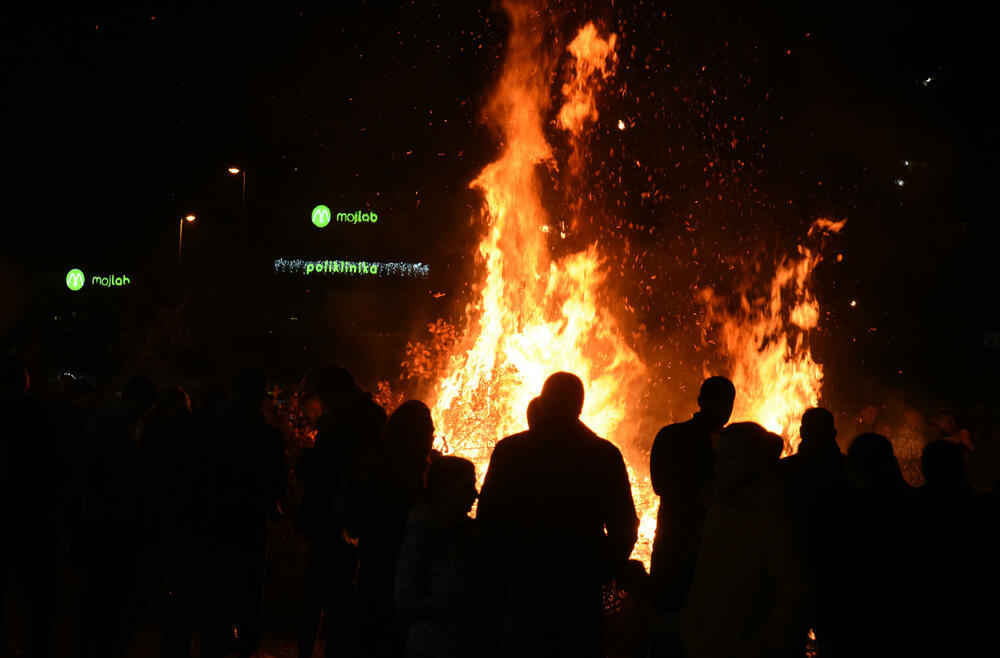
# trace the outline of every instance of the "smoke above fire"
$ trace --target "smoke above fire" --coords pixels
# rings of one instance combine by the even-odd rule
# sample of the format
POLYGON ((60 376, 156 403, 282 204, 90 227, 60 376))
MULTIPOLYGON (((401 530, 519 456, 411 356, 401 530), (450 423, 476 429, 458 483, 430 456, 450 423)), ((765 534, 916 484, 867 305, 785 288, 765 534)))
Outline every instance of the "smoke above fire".
MULTIPOLYGON (((593 126, 601 120, 601 94, 617 75, 619 36, 586 21, 565 46, 553 40, 546 13, 519 3, 506 2, 511 26, 503 66, 484 113, 498 131, 499 156, 480 171, 469 186, 483 197, 473 294, 460 322, 431 324, 431 340, 410 345, 404 369, 431 384, 419 393, 431 407, 441 451, 471 458, 482 478, 497 440, 525 428, 527 403, 539 393, 546 376, 558 371, 573 372, 584 381, 586 392, 582 421, 623 450, 640 516, 640 538, 633 555, 648 564, 655 524, 656 502, 648 477, 649 417, 654 415, 660 424, 676 421, 660 408, 651 409, 650 382, 655 376, 640 356, 643 334, 621 317, 630 304, 620 281, 612 281, 612 265, 628 257, 628 246, 613 245, 600 229, 588 238, 588 226, 623 224, 613 209, 594 210, 588 166, 593 126)), ((681 292, 704 309, 698 318, 702 344, 692 346, 691 353, 707 349, 727 370, 737 387, 736 420, 755 420, 786 437, 789 451, 794 451, 799 417, 819 400, 823 369, 811 356, 808 337, 820 320, 819 304, 810 288, 812 271, 821 260, 819 247, 800 246, 797 256, 777 258, 768 296, 752 296, 753 279, 730 295, 707 286, 681 292)), ((838 231, 844 223, 819 219, 812 230, 823 236, 838 231)), ((692 354, 677 354, 670 358, 690 359, 692 354)))

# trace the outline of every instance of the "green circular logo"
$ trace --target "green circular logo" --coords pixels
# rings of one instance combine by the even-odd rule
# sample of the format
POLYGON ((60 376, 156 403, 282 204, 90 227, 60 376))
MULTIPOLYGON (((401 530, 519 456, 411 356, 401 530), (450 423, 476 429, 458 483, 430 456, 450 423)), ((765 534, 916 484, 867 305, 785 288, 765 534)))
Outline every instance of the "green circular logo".
POLYGON ((320 228, 327 226, 330 222, 331 216, 331 210, 325 205, 320 204, 314 207, 311 214, 311 218, 314 225, 320 228))
POLYGON ((66 275, 66 279, 65 279, 67 287, 72 291, 78 291, 84 286, 85 280, 84 274, 80 269, 74 268, 69 271, 66 275))

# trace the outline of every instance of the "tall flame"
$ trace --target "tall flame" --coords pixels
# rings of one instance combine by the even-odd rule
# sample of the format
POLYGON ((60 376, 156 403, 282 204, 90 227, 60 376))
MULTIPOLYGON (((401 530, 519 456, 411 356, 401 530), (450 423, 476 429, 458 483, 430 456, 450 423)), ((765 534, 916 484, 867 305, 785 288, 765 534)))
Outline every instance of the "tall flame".
MULTIPOLYGON (((708 324, 719 323, 719 349, 727 358, 737 394, 732 420, 753 420, 786 439, 785 454, 795 453, 799 442, 797 423, 806 409, 818 405, 823 374, 822 366, 814 361, 808 343, 809 332, 819 324, 819 306, 809 286, 812 271, 822 260, 821 253, 799 244, 797 258, 785 258, 778 263, 767 296, 751 300, 745 290, 740 297, 740 312, 732 313, 710 287, 699 292, 706 307, 708 324)), ((838 233, 845 223, 818 218, 808 233, 838 233)))
MULTIPOLYGON (((550 256, 548 242, 549 215, 542 204, 537 165, 556 165, 543 129, 549 104, 549 77, 554 58, 544 51, 540 32, 530 24, 531 14, 524 6, 505 4, 513 23, 506 62, 488 111, 499 125, 503 142, 501 157, 484 168, 470 186, 482 192, 487 231, 478 248, 486 270, 478 298, 467 310, 467 332, 458 341, 445 372, 437 383, 432 410, 443 448, 473 459, 482 475, 497 439, 525 428, 527 403, 539 393, 546 377, 556 371, 571 371, 584 381, 586 394, 582 420, 599 434, 617 442, 628 458, 639 451, 632 450, 625 408, 644 377, 645 366, 623 339, 617 322, 599 302, 606 276, 596 246, 556 259, 550 256)), ((580 148, 585 125, 598 117, 593 96, 597 86, 613 70, 615 37, 601 38, 593 24, 587 23, 568 49, 576 61, 573 78, 564 88, 565 103, 559 111, 559 125, 569 131, 575 148, 580 148)), ((637 480, 632 470, 634 490, 648 492, 648 483, 637 480)), ((651 515, 643 526, 647 545, 651 540, 651 515)), ((651 501, 640 500, 643 511, 652 509, 651 501)))
MULTIPOLYGON (((525 427, 528 402, 539 393, 546 377, 556 371, 571 371, 583 380, 586 392, 582 421, 620 447, 626 460, 640 518, 640 537, 633 555, 648 564, 656 521, 656 499, 648 482, 648 436, 639 436, 640 407, 647 368, 625 341, 617 320, 600 301, 607 292, 605 269, 596 245, 559 258, 551 256, 549 240, 560 234, 550 230, 550 217, 542 202, 539 168, 559 169, 543 128, 552 125, 566 132, 571 147, 568 190, 582 187, 587 127, 599 117, 595 94, 617 65, 615 34, 602 39, 593 23, 586 23, 566 49, 573 59, 572 74, 562 87, 563 103, 549 124, 550 76, 558 57, 542 41, 543 30, 532 24, 538 13, 508 0, 504 5, 511 18, 511 32, 501 77, 486 109, 501 133, 501 154, 469 184, 483 195, 482 219, 487 230, 478 247, 483 274, 474 300, 466 307, 465 330, 457 332, 443 369, 428 397, 439 436, 437 448, 473 459, 482 478, 496 441, 525 427)), ((751 300, 743 294, 739 313, 730 313, 711 289, 702 291, 708 322, 721 324, 719 350, 726 356, 738 394, 734 419, 754 419, 788 437, 803 410, 817 401, 823 369, 813 361, 805 337, 819 320, 819 307, 807 284, 820 255, 801 246, 798 258, 780 262, 767 300, 751 300)), ((580 195, 567 194, 560 223, 574 225, 581 208, 580 195)), ((813 229, 831 232, 844 224, 820 221, 813 229)))

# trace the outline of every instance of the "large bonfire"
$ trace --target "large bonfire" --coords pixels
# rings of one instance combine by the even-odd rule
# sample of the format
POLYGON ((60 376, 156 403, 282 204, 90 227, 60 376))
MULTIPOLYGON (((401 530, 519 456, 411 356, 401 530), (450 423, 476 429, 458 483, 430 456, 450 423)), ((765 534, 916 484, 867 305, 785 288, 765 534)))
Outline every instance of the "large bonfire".
MULTIPOLYGON (((643 387, 648 385, 646 366, 625 339, 621 325, 601 301, 607 293, 605 264, 595 242, 577 253, 553 256, 554 246, 564 235, 561 227, 582 225, 579 204, 567 199, 556 222, 543 204, 543 171, 562 170, 572 179, 566 189, 580 189, 588 128, 599 118, 597 94, 614 74, 617 61, 615 34, 602 35, 592 22, 584 25, 565 50, 573 60, 556 109, 552 107, 551 79, 560 55, 545 38, 542 12, 509 1, 504 4, 512 23, 503 71, 486 110, 501 132, 501 155, 481 171, 470 186, 482 193, 485 234, 478 245, 482 275, 443 370, 428 395, 439 437, 438 449, 472 458, 481 477, 485 473, 493 446, 501 437, 526 427, 525 410, 549 374, 560 370, 575 373, 585 382, 586 396, 582 420, 596 432, 617 444, 626 458, 641 522, 640 538, 633 556, 648 562, 655 527, 656 501, 648 482, 648 448, 651 437, 639 435, 643 387), (568 163, 558 163, 545 132, 550 125, 568 142, 568 163)), ((723 299, 710 290, 703 291, 707 320, 721 335, 718 343, 740 395, 734 419, 753 419, 790 438, 803 411, 818 400, 823 368, 812 360, 806 338, 819 319, 818 304, 808 288, 809 277, 820 256, 803 248, 797 258, 781 261, 767 300, 742 299, 739 311, 728 310, 723 299)), ((840 226, 829 222, 816 224, 816 230, 836 230, 840 226)))

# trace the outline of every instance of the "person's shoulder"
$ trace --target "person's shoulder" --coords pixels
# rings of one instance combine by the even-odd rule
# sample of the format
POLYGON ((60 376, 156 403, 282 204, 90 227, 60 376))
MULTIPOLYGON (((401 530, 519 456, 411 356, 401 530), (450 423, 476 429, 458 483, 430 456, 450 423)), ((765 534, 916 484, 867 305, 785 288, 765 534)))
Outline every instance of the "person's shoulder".
POLYGON ((663 426, 658 432, 654 440, 660 442, 669 442, 675 440, 680 440, 686 438, 690 435, 692 428, 692 420, 690 420, 670 424, 663 426))
POLYGON ((525 431, 506 436, 498 441, 493 448, 491 456, 491 463, 498 463, 505 460, 512 459, 519 459, 519 455, 524 456, 526 452, 531 450, 533 434, 531 430, 525 431))
POLYGON ((531 438, 533 433, 530 429, 524 431, 509 435, 498 441, 494 449, 495 452, 497 449, 504 450, 516 447, 522 445, 531 438))
POLYGON ((580 421, 573 430, 574 440, 571 445, 576 445, 590 450, 596 453, 602 459, 623 459, 621 452, 617 446, 612 442, 600 436, 589 427, 580 421))
POLYGON ((620 449, 611 441, 601 437, 590 431, 593 448, 600 456, 604 460, 619 460, 623 461, 623 457, 620 449))

